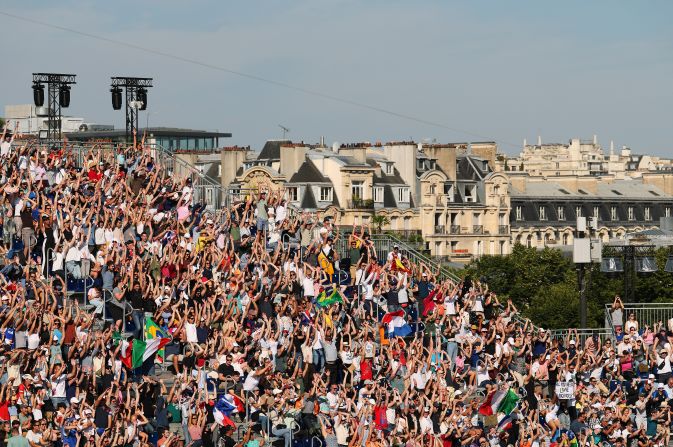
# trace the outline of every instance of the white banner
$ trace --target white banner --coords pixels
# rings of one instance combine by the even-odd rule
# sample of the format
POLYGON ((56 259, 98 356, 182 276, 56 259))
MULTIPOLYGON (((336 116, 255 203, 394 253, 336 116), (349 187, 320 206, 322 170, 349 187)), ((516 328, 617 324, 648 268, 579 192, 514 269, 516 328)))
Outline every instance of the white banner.
POLYGON ((555 393, 559 400, 570 399, 574 399, 575 389, 575 383, 571 381, 560 381, 556 383, 555 389, 555 393))

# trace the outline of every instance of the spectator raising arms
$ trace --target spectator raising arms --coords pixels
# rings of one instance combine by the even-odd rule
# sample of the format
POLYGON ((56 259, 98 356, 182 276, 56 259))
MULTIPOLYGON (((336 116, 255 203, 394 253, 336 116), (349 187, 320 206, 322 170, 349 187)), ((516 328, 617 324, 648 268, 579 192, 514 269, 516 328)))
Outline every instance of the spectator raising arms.
POLYGON ((616 296, 611 312, 616 338, 582 337, 575 331, 562 340, 524 318, 510 301, 502 302, 487 284, 467 278, 462 282, 442 277, 440 270, 409 259, 403 245, 382 251, 373 244, 369 226, 354 226, 344 235, 335 216, 296 210, 286 202, 283 189, 266 182, 221 210, 210 210, 200 200, 198 185, 160 163, 142 142, 128 147, 90 146, 87 151, 23 144, 6 126, 0 141, 0 337, 0 437, 7 446, 136 447, 310 445, 343 446, 480 446, 661 446, 669 444, 673 398, 672 339, 668 323, 644 324, 632 313, 625 318, 623 302, 616 296))

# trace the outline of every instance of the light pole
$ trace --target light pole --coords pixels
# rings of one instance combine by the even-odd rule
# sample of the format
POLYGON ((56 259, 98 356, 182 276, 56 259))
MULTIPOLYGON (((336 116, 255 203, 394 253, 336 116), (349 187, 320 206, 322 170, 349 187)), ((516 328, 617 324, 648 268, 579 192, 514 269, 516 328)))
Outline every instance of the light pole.
POLYGON ((127 143, 132 138, 133 130, 137 131, 138 125, 138 110, 146 110, 147 106, 147 89, 152 87, 153 78, 125 77, 111 77, 111 83, 112 103, 114 111, 122 108, 122 95, 125 89, 126 117, 126 135, 127 143))
POLYGON ((597 217, 592 217, 588 227, 586 217, 578 217, 577 222, 575 236, 573 243, 573 261, 576 265, 578 278, 578 286, 580 306, 580 324, 581 328, 587 328, 587 303, 585 274, 587 266, 590 266, 594 262, 601 262, 602 245, 600 239, 591 239, 592 231, 597 231, 597 217))
POLYGON ((76 84, 76 74, 42 73, 33 73, 33 90, 34 102, 36 107, 42 107, 44 103, 44 84, 47 85, 48 116, 47 123, 47 139, 51 141, 61 140, 62 127, 61 118, 62 108, 67 108, 70 104, 70 95, 71 85, 76 84))

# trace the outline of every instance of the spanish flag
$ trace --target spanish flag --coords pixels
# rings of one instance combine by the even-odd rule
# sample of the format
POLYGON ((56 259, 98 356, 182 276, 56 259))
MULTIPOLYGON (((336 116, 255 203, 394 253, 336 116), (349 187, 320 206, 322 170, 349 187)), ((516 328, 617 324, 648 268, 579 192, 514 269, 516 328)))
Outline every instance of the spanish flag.
POLYGON ((395 257, 393 261, 392 270, 395 271, 407 273, 411 273, 409 269, 403 264, 399 258, 395 257))

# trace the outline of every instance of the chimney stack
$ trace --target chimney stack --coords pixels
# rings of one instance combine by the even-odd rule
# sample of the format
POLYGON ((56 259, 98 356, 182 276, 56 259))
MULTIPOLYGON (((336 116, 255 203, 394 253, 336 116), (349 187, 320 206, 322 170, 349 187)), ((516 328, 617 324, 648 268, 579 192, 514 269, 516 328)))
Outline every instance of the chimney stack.
POLYGON ((542 141, 541 136, 538 136, 538 140, 537 145, 540 146, 542 145, 542 141))

